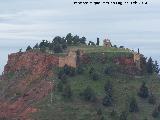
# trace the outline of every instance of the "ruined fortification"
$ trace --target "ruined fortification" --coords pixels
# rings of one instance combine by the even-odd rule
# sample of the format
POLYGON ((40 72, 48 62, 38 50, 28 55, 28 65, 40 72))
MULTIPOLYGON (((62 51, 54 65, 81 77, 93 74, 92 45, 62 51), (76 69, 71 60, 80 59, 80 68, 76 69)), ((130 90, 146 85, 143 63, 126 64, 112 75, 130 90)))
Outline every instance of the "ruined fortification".
POLYGON ((66 64, 67 65, 75 68, 76 67, 76 63, 77 59, 76 51, 72 50, 70 50, 67 55, 68 56, 63 57, 59 57, 59 62, 58 66, 61 67, 62 67, 66 64))
POLYGON ((107 48, 112 47, 112 45, 109 39, 104 39, 103 44, 104 47, 109 47, 107 48))
POLYGON ((136 67, 140 70, 141 69, 140 64, 141 55, 139 53, 135 52, 133 54, 134 56, 133 57, 134 63, 135 61, 136 67))

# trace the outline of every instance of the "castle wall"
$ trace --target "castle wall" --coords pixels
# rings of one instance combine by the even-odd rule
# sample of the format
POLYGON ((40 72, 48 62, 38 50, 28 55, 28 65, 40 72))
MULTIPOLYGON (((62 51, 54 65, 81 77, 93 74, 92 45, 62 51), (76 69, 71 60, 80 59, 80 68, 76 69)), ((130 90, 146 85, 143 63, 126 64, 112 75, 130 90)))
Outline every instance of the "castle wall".
POLYGON ((134 53, 134 58, 133 58, 137 68, 140 69, 141 69, 140 64, 140 54, 136 53, 134 53))
POLYGON ((75 68, 77 66, 76 63, 77 60, 76 53, 75 51, 70 51, 67 56, 63 57, 59 57, 59 67, 62 67, 66 64, 67 65, 75 68))

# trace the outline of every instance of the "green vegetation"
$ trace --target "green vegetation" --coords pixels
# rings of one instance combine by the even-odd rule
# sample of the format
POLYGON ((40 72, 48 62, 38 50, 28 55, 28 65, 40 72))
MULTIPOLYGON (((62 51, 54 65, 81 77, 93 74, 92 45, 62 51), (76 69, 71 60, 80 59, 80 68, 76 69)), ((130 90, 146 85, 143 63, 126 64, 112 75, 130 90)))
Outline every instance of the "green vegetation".
MULTIPOLYGON (((97 38, 97 43, 90 41, 87 45, 85 36, 81 38, 77 35, 73 36, 70 32, 66 37, 62 37, 58 36, 54 38, 52 42, 45 40, 43 40, 40 44, 36 44, 32 49, 29 45, 25 51, 37 50, 48 54, 53 53, 58 56, 64 56, 69 49, 73 49, 77 51, 77 61, 78 68, 73 68, 66 65, 62 68, 53 68, 54 77, 48 79, 50 80, 54 80, 54 91, 45 98, 34 105, 35 107, 40 108, 38 112, 31 115, 35 120, 147 120, 156 120, 160 119, 160 102, 159 104, 160 96, 160 81, 157 74, 159 71, 159 67, 157 62, 153 62, 152 58, 147 59, 143 56, 140 61, 142 70, 136 69, 135 64, 130 66, 118 64, 113 61, 120 57, 128 59, 130 58, 133 59, 133 53, 129 49, 125 49, 124 46, 116 47, 106 48, 102 46, 99 46, 99 38, 97 38), (79 49, 85 52, 84 60, 80 58, 80 53, 79 49), (53 102, 51 102, 52 97, 53 95, 53 102)), ((13 72, 7 74, 8 79, 11 79, 15 77, 13 72)), ((17 91, 16 96, 23 94, 17 91)), ((24 75, 25 73, 28 71, 24 71, 24 75)))
POLYGON ((77 71, 78 67, 74 75, 75 76, 70 76, 69 71, 73 71, 69 67, 65 66, 64 68, 60 69, 58 68, 53 71, 59 74, 59 71, 66 71, 67 75, 66 76, 66 83, 60 82, 64 80, 62 80, 57 77, 53 78, 57 87, 53 93, 53 101, 52 105, 50 101, 51 98, 49 94, 47 98, 34 105, 40 109, 40 111, 32 115, 35 119, 44 120, 75 120, 73 119, 80 120, 121 120, 135 120, 135 115, 138 120, 146 119, 151 120, 159 119, 159 111, 157 117, 156 113, 158 110, 158 105, 155 112, 155 108, 152 104, 148 103, 149 99, 149 93, 153 93, 158 100, 160 97, 160 87, 159 89, 160 82, 156 75, 132 76, 125 74, 118 73, 115 75, 106 74, 102 71, 104 71, 105 65, 98 64, 92 65, 93 66, 87 65, 83 66, 83 71, 80 75, 77 71), (112 105, 107 106, 107 107, 103 105, 103 100, 106 96, 110 96, 112 99, 112 105), (89 76, 95 72, 99 74, 99 80, 94 80, 89 76), (66 99, 63 95, 64 91, 68 91, 70 97, 66 99), (146 100, 139 96, 139 91, 145 95, 146 100), (63 90, 67 84, 70 86, 69 90, 63 90), (146 98, 146 91, 148 91, 148 97, 146 98), (60 91, 58 85, 61 84, 62 88, 60 86, 60 91), (152 88, 152 91, 149 89, 152 88))

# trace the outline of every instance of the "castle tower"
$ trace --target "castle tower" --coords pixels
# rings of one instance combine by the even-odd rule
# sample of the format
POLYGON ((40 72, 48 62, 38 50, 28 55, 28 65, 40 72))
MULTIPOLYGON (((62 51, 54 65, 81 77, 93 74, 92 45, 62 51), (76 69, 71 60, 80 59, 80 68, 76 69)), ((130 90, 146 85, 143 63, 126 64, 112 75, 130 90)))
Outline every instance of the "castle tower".
POLYGON ((107 38, 108 39, 104 39, 103 44, 103 46, 108 48, 111 47, 112 47, 112 45, 109 39, 107 38))

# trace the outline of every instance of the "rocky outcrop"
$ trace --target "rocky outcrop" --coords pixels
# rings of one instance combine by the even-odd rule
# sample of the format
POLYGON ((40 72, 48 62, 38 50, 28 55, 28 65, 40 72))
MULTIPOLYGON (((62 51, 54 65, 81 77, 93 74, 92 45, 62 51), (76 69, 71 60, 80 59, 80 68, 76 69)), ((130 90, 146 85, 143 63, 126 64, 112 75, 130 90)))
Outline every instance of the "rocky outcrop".
POLYGON ((30 120, 29 115, 34 112, 38 111, 38 109, 34 107, 33 108, 33 104, 47 96, 54 87, 53 82, 51 85, 51 82, 47 79, 52 77, 53 75, 54 77, 53 69, 51 69, 59 65, 59 57, 48 54, 46 54, 39 52, 34 52, 28 51, 30 52, 26 52, 22 53, 22 52, 12 54, 8 56, 8 61, 4 69, 4 73, 2 79, 3 82, 7 82, 6 86, 3 87, 2 91, 0 91, 0 119, 2 119, 6 118, 11 120, 13 119, 26 120, 30 120))
POLYGON ((8 60, 7 64, 4 69, 4 74, 6 74, 10 72, 14 71, 14 72, 22 69, 26 69, 30 70, 31 73, 36 76, 38 75, 38 76, 42 74, 44 74, 49 70, 51 66, 57 66, 59 63, 59 58, 55 56, 49 54, 45 54, 40 52, 26 52, 22 53, 20 52, 18 53, 14 53, 8 56, 8 60))

